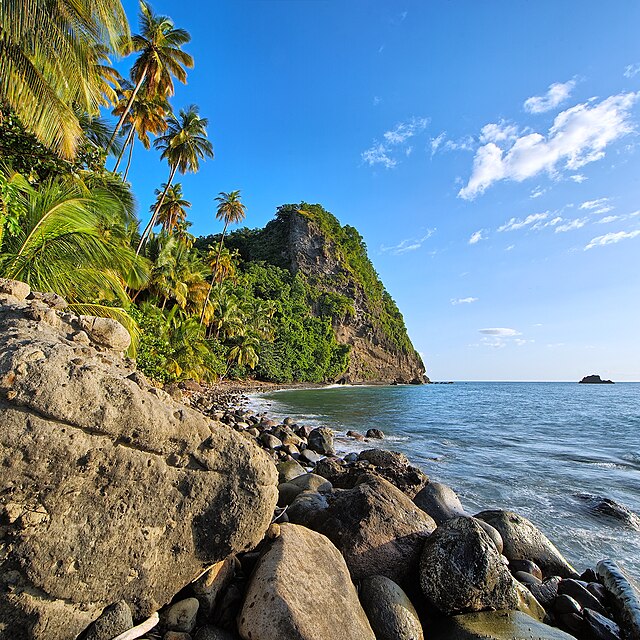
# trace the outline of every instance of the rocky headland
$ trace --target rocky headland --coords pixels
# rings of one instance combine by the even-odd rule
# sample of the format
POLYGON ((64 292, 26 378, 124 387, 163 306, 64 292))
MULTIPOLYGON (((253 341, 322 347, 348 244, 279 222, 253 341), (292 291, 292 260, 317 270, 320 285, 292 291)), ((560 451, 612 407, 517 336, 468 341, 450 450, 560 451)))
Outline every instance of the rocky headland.
POLYGON ((578 383, 585 384, 614 384, 613 380, 607 380, 603 379, 598 375, 592 374, 594 375, 589 375, 582 378, 578 383))
POLYGON ((348 436, 363 446, 361 452, 337 456, 333 431, 257 414, 243 406, 239 389, 227 393, 187 384, 160 389, 148 382, 123 353, 129 345, 128 334, 116 321, 72 314, 61 297, 31 292, 24 283, 0 280, 0 466, 0 639, 5 640, 371 640, 535 640, 640 640, 640 593, 623 570, 607 559, 579 573, 532 522, 507 509, 468 514, 452 489, 427 477, 402 454, 384 449, 384 434, 374 429, 348 436))

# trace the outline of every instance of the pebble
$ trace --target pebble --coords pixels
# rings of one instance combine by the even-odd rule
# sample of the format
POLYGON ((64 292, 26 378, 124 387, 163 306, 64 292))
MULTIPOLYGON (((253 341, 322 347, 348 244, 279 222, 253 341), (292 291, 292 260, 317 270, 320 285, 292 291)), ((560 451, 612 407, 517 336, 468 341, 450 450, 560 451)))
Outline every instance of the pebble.
POLYGON ((166 628, 170 631, 176 631, 190 633, 195 627, 197 614, 199 607, 199 601, 195 598, 187 598, 174 604, 169 607, 164 616, 164 621, 166 628))

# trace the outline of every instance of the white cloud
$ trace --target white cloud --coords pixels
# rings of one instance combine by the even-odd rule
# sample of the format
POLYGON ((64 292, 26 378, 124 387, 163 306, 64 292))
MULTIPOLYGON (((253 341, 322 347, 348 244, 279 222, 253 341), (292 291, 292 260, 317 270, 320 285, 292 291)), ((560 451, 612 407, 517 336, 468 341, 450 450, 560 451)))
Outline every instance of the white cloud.
POLYGON ((424 118, 413 118, 409 121, 397 124, 394 129, 387 131, 382 135, 388 144, 395 145, 400 144, 404 142, 415 135, 416 133, 425 129, 428 123, 428 119, 424 118))
POLYGON ((446 132, 442 131, 436 138, 431 138, 430 144, 431 148, 431 155, 433 156, 444 142, 446 138, 446 132))
POLYGON ((486 143, 476 151, 471 175, 466 186, 459 190, 458 196, 471 201, 494 183, 501 180, 513 180, 519 182, 544 172, 554 174, 562 169, 575 170, 589 163, 603 158, 608 145, 634 130, 630 112, 640 93, 624 93, 612 96, 597 103, 593 100, 577 105, 558 114, 546 137, 538 133, 529 133, 519 137, 504 150, 494 142, 486 143))
POLYGON ((397 164, 397 160, 393 159, 389 154, 386 146, 380 143, 375 143, 372 147, 368 149, 361 154, 362 160, 371 166, 377 164, 381 164, 386 168, 394 168, 397 164))
POLYGON ((499 123, 490 123, 484 126, 481 130, 480 139, 480 143, 485 144, 491 142, 497 143, 510 140, 517 138, 519 131, 517 126, 501 119, 499 123))
POLYGON ((465 298, 452 298, 450 301, 451 305, 469 304, 476 302, 480 299, 476 297, 467 297, 465 298))
POLYGON ((547 190, 546 188, 541 188, 543 187, 539 186, 532 190, 530 194, 530 198, 534 199, 539 197, 543 195, 547 190))
POLYGON ((505 248, 505 251, 512 251, 515 247, 515 246, 513 243, 505 248))
POLYGON ((422 247, 423 243, 435 233, 436 229, 428 229, 426 234, 420 238, 414 239, 406 239, 394 246, 388 247, 382 246, 380 250, 384 253, 390 253, 393 255, 401 255, 408 252, 417 250, 422 247))
POLYGON ((588 222, 588 218, 578 218, 568 221, 563 224, 556 226, 555 233, 566 232, 584 227, 587 222, 588 222))
POLYGON ((502 327, 496 327, 498 328, 486 329, 478 329, 479 332, 484 334, 488 336, 501 336, 504 338, 509 338, 513 336, 518 336, 522 335, 519 331, 502 327))
POLYGON ((588 179, 587 177, 582 174, 576 174, 569 176, 569 179, 579 184, 580 184, 588 179))
POLYGON ((545 112, 555 108, 570 97, 572 91, 576 84, 575 78, 564 83, 554 83, 549 86, 547 93, 543 96, 536 96, 528 98, 524 103, 524 110, 530 113, 537 114, 545 112))
POLYGON ((506 223, 500 226, 497 230, 499 232, 512 231, 521 229, 533 225, 538 222, 547 220, 549 216, 549 211, 544 213, 530 214, 525 219, 520 219, 513 217, 506 223))
POLYGON ((412 118, 410 121, 398 123, 393 129, 387 131, 383 134, 384 142, 380 142, 375 140, 370 148, 361 153, 362 160, 370 166, 380 164, 389 169, 395 167, 399 162, 396 155, 401 154, 408 155, 412 152, 410 145, 406 144, 408 140, 425 129, 428 123, 428 119, 424 118, 412 118))
POLYGON ((453 140, 447 140, 444 144, 443 148, 447 151, 469 151, 473 150, 474 146, 474 140, 472 136, 466 136, 455 141, 453 140))
POLYGON ((376 106, 380 104, 382 100, 379 96, 374 96, 374 97, 372 101, 373 106, 376 106))
POLYGON ((486 236, 483 235, 485 230, 483 229, 477 231, 472 234, 467 243, 472 245, 476 244, 482 240, 486 239, 486 236))
POLYGON ((604 224, 631 219, 640 215, 640 210, 624 215, 615 215, 605 216, 595 221, 596 223, 600 224, 604 224))
POLYGON ((623 75, 627 78, 631 78, 640 73, 640 62, 635 64, 626 65, 625 70, 623 75))
POLYGON ((632 231, 626 232, 623 231, 610 233, 593 238, 584 248, 585 251, 599 246, 604 246, 610 244, 614 244, 626 239, 631 239, 640 236, 640 230, 636 230, 632 231))
MULTIPOLYGON (((584 202, 580 205, 580 209, 586 209, 590 211, 597 209, 601 209, 605 207, 609 206, 609 198, 598 198, 595 200, 588 200, 584 202)), ((606 210, 611 212, 612 207, 606 210)), ((606 211, 601 212, 606 214, 606 211)))

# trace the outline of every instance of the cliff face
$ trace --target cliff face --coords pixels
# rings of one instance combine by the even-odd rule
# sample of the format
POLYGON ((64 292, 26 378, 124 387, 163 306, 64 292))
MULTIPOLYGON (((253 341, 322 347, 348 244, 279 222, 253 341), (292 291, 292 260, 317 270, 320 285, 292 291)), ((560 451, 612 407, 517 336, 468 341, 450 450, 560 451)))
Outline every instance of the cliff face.
POLYGON ((333 327, 337 342, 350 346, 349 365, 341 381, 348 382, 421 383, 426 381, 424 364, 411 343, 399 310, 385 289, 367 256, 366 247, 360 235, 353 227, 341 226, 337 219, 318 205, 303 205, 287 205, 279 208, 276 220, 269 223, 263 232, 265 245, 278 252, 281 265, 296 273, 303 274, 319 295, 313 304, 315 312, 320 313, 322 305, 333 304, 333 327))

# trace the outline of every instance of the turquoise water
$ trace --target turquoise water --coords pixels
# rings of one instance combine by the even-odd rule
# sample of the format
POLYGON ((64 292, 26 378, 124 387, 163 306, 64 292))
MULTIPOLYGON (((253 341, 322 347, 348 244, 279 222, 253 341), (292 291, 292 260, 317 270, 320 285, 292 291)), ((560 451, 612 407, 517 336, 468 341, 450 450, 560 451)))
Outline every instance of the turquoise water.
MULTIPOLYGON (((464 383, 447 385, 376 387, 330 387, 325 389, 284 391, 253 397, 253 406, 279 418, 290 416, 302 423, 329 426, 342 435, 350 428, 363 432, 370 427, 381 428, 388 437, 382 442, 367 444, 401 451, 433 479, 454 487, 467 511, 472 513, 491 508, 507 508, 518 512, 536 523, 580 571, 607 556, 623 564, 640 579, 640 532, 607 516, 594 514, 577 494, 589 494, 610 498, 640 515, 640 382, 611 385, 581 385, 574 383, 464 383)), ((338 435, 337 447, 342 453, 363 448, 361 444, 338 435)))

